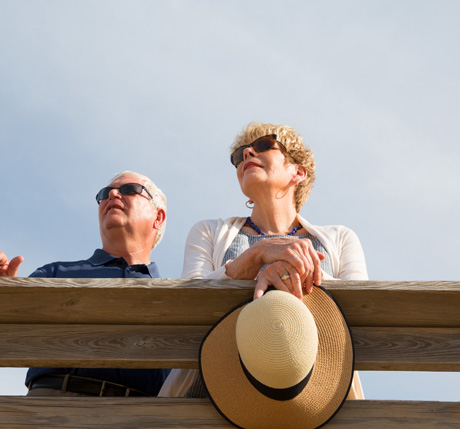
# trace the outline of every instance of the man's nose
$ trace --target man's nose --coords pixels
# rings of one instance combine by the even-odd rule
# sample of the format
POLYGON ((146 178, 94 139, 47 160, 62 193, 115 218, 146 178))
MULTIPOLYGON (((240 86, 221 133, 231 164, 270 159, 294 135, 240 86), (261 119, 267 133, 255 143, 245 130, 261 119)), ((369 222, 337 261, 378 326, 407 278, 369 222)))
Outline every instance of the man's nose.
POLYGON ((113 188, 115 189, 111 189, 109 193, 109 199, 117 198, 121 198, 121 194, 119 189, 117 188, 113 188))

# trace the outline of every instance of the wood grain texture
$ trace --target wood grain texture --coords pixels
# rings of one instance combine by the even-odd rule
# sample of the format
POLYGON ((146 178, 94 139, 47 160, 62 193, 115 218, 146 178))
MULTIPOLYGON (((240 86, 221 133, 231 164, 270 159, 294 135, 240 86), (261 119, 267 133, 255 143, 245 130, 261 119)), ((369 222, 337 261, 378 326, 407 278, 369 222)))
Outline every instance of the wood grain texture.
MULTIPOLYGON (((97 398, 63 397, 44 398, 36 397, 0 397, 0 428, 10 429, 23 428, 136 428, 140 429, 155 428, 233 428, 214 408, 207 399, 129 398, 97 398)), ((393 429, 398 428, 412 429, 441 428, 458 428, 460 424, 460 403, 446 402, 388 401, 347 401, 331 422, 325 427, 358 429, 365 428, 393 429)))
MULTIPOLYGON (((243 280, 226 280, 134 279, 70 279, 0 278, 0 323, 48 323, 137 324, 179 324, 212 325, 230 309, 241 302, 252 297, 254 282, 243 280)), ((324 285, 335 298, 343 310, 351 326, 440 327, 460 327, 460 282, 369 282, 325 281, 324 285)))
POLYGON ((101 368, 197 368, 199 345, 209 328, 200 326, 92 325, 0 325, 0 367, 68 367, 101 368))
MULTIPOLYGON (((0 367, 73 367, 136 368, 197 368, 200 342, 210 328, 206 326, 86 325, 46 325, 17 324, 13 325, 0 325, 0 367)), ((460 371, 460 328, 366 328, 358 327, 352 329, 355 348, 355 368, 361 370, 452 371, 460 371)))
MULTIPOLYGON (((46 279, 0 278, 0 365, 9 367, 24 366, 131 368, 196 368, 200 342, 210 327, 229 310, 244 300, 252 297, 254 281, 177 280, 173 279, 46 279)), ((348 319, 353 334, 356 354, 356 369, 383 370, 460 371, 460 282, 338 282, 324 282, 326 287, 341 306, 348 319)), ((216 428, 231 427, 218 413, 207 400, 151 398, 0 397, 0 428, 93 428, 172 428, 216 428)), ((403 401, 348 401, 327 427, 348 428, 460 428, 460 403, 403 401)))
POLYGON ((356 369, 365 370, 438 371, 460 371, 460 328, 375 328, 356 327, 352 328, 352 332, 355 348, 356 369))

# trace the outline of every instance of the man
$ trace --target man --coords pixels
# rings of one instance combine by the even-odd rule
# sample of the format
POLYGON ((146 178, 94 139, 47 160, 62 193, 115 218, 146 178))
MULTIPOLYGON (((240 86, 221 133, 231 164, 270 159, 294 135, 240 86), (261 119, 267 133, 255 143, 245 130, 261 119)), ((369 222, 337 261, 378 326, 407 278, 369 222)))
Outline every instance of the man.
MULTIPOLYGON (((55 262, 37 269, 30 277, 91 278, 158 278, 159 274, 156 264, 150 261, 150 252, 160 241, 164 233, 166 222, 166 199, 162 191, 147 177, 134 172, 126 171, 114 177, 109 186, 104 188, 97 194, 96 199, 99 205, 99 223, 103 249, 97 249, 89 259, 72 262, 55 262)), ((29 396, 79 395, 88 396, 99 396, 103 388, 103 396, 143 396, 156 395, 170 370, 159 369, 96 369, 74 368, 30 368, 26 377, 26 384, 29 389, 29 396)), ((16 276, 18 268, 23 259, 20 255, 9 262, 4 253, 0 251, 0 276, 16 276)))

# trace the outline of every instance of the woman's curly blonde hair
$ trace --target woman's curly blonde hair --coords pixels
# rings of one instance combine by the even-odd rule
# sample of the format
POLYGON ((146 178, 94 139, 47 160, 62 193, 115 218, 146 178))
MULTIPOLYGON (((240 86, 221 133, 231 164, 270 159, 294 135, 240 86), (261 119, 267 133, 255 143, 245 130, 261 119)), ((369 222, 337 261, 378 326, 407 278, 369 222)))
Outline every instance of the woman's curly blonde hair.
POLYGON ((230 149, 232 154, 239 146, 250 144, 259 137, 271 134, 276 134, 278 139, 287 149, 287 158, 289 162, 302 165, 306 168, 307 174, 306 179, 297 185, 294 196, 294 201, 297 213, 307 200, 311 191, 315 177, 315 165, 313 151, 305 145, 301 136, 291 127, 283 125, 278 125, 256 122, 251 122, 236 138, 230 149))

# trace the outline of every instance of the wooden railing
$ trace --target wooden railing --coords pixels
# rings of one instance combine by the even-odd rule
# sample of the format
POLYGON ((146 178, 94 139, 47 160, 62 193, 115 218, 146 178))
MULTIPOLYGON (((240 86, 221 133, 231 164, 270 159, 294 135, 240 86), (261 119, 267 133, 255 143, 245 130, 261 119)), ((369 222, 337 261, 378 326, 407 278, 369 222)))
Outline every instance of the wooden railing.
MULTIPOLYGON (((198 347, 204 335, 217 320, 235 305, 252 296, 254 281, 177 280, 173 279, 70 279, 0 278, 0 367, 186 368, 198 368, 198 347)), ((357 370, 460 371, 460 282, 367 282, 325 281, 324 285, 342 307, 353 333, 357 370)), ((206 399, 153 398, 31 397, 0 396, 0 427, 9 429, 18 427, 101 428, 231 427, 206 399)), ((348 428, 423 428, 460 427, 460 404, 456 402, 400 401, 363 401, 346 401, 340 411, 327 427, 348 428)))

